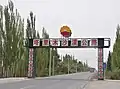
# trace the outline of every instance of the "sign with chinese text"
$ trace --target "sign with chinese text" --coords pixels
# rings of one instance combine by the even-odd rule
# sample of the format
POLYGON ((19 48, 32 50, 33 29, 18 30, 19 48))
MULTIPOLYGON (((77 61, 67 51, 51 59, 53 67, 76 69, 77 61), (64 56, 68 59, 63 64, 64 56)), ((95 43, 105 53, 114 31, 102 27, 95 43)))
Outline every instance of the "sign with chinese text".
MULTIPOLYGON (((99 39, 95 38, 68 38, 70 39, 63 38, 65 39, 61 38, 51 38, 47 39, 41 38, 43 39, 29 39, 28 43, 28 47, 32 48, 36 48, 34 47, 39 48, 43 48, 47 47, 54 48, 54 47, 61 48, 99 48, 100 46, 98 44, 102 45, 98 42, 100 42, 99 39)), ((111 40, 107 39, 107 41, 105 38, 104 40, 109 42, 111 40)), ((107 46, 105 46, 105 48, 109 48, 110 44, 107 46)))
POLYGON ((91 39, 90 42, 90 46, 98 46, 98 39, 91 39))
POLYGON ((49 46, 49 39, 42 39, 42 46, 49 46))
POLYGON ((86 39, 81 39, 81 46, 88 46, 88 40, 86 39))
POLYGON ((40 46, 40 39, 33 39, 33 46, 40 46))
POLYGON ((103 72, 103 69, 101 68, 100 67, 99 72, 103 72))
POLYGON ((98 48, 98 78, 101 79, 102 79, 104 75, 103 70, 103 48, 98 48))
POLYGON ((50 39, 50 45, 53 46, 59 46, 59 39, 50 39))
POLYGON ((68 39, 62 39, 61 42, 61 46, 68 46, 68 39))
POLYGON ((71 46, 78 46, 78 39, 74 38, 75 39, 71 39, 71 46))
POLYGON ((99 62, 99 66, 98 64, 99 68, 103 68, 103 62, 99 62))
MULTIPOLYGON (((104 70, 103 66, 104 68, 103 61, 103 48, 109 48, 110 46, 110 38, 70 38, 66 39, 58 38, 52 38, 44 39, 46 38, 41 38, 39 39, 28 39, 24 41, 24 46, 29 48, 29 55, 28 70, 28 77, 35 77, 35 67, 34 62, 35 57, 33 57, 33 53, 35 56, 35 52, 34 54, 35 50, 33 49, 40 48, 47 48, 45 47, 54 48, 98 48, 98 81, 99 79, 102 80, 104 79, 104 70), (108 45, 105 45, 105 41, 109 42, 108 43, 108 45)), ((64 29, 60 31, 62 35, 64 35, 65 38, 68 37, 72 36, 68 33, 70 33, 70 30, 66 31, 66 29, 64 29)))
POLYGON ((29 48, 29 58, 28 71, 28 76, 31 77, 32 77, 33 65, 33 48, 29 48))

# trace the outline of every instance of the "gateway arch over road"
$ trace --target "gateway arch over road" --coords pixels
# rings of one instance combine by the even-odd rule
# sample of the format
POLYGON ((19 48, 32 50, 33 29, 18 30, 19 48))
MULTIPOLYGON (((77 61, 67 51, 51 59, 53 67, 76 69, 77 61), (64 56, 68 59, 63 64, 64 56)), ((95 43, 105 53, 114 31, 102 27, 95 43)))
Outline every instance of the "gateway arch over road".
POLYGON ((35 55, 36 57, 35 53, 35 49, 38 48, 44 48, 48 47, 53 48, 98 48, 98 80, 104 80, 104 76, 103 61, 103 49, 105 48, 109 48, 110 46, 110 38, 67 38, 69 39, 61 38, 55 38, 43 39, 45 38, 39 39, 28 38, 24 40, 24 46, 29 48, 29 57, 28 72, 28 78, 34 78, 36 77, 35 74, 36 76, 35 71, 35 55), (105 45, 106 41, 108 45, 105 45))

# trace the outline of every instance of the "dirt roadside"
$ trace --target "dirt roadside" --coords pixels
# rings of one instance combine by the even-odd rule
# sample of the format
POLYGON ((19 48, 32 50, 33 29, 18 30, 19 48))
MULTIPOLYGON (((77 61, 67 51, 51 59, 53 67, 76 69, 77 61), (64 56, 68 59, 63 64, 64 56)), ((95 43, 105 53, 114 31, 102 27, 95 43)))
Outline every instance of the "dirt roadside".
POLYGON ((86 87, 85 89, 120 89, 120 80, 93 80, 90 82, 89 83, 86 87))

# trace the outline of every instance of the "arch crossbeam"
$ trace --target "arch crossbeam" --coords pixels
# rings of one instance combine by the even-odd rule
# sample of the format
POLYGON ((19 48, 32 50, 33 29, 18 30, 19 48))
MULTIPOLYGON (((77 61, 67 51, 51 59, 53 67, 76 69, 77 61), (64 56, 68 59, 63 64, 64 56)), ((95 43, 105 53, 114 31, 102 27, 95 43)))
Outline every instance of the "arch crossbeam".
POLYGON ((67 39, 63 38, 65 39, 59 38, 51 38, 47 39, 25 39, 24 42, 24 46, 31 48, 43 48, 47 47, 56 48, 109 48, 110 46, 110 38, 71 38, 67 39))

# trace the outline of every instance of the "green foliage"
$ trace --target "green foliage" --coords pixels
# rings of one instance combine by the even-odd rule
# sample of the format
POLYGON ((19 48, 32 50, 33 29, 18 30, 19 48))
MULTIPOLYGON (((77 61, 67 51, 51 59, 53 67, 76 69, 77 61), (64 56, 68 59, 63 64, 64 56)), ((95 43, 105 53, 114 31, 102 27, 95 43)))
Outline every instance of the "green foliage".
POLYGON ((107 64, 107 71, 111 71, 112 70, 111 67, 111 52, 109 51, 107 64))
MULTIPOLYGON (((0 75, 3 77, 9 77, 14 76, 18 77, 27 76, 28 62, 28 49, 30 48, 25 48, 23 45, 24 36, 27 38, 40 38, 40 34, 39 33, 35 28, 35 21, 36 19, 32 12, 31 11, 29 17, 27 20, 27 27, 24 31, 24 19, 22 19, 17 9, 14 9, 14 5, 12 1, 9 0, 8 5, 3 8, 4 7, 0 5, 0 75), (25 32, 26 34, 23 33, 25 32)), ((71 73, 79 72, 84 71, 88 68, 88 66, 87 64, 80 62, 82 61, 77 62, 77 59, 74 59, 74 56, 66 54, 62 59, 58 53, 57 48, 52 48, 51 51, 51 55, 50 54, 50 48, 37 48, 39 49, 34 49, 36 53, 35 58, 36 56, 35 64, 36 70, 36 75, 39 76, 48 76, 50 72, 50 70, 53 70, 52 73, 54 75, 67 74, 68 72, 71 73), (51 57, 51 61, 50 62, 50 57, 51 57), (68 69, 69 66, 69 71, 68 69), (54 67, 54 70, 53 69, 54 67)), ((46 32, 45 28, 43 28, 42 33, 42 38, 49 38, 49 34, 46 32)))
POLYGON ((112 79, 120 79, 120 28, 118 24, 116 34, 116 38, 115 42, 113 46, 113 52, 111 53, 109 52, 108 60, 107 65, 106 77, 112 79))
POLYGON ((107 74, 106 78, 108 79, 119 80, 120 80, 120 69, 118 67, 116 70, 112 71, 106 71, 106 76, 107 74))

